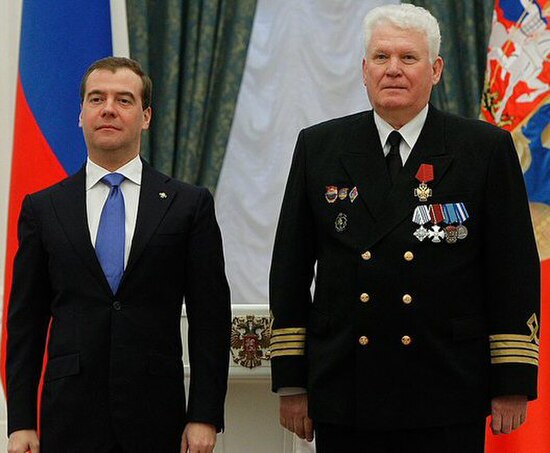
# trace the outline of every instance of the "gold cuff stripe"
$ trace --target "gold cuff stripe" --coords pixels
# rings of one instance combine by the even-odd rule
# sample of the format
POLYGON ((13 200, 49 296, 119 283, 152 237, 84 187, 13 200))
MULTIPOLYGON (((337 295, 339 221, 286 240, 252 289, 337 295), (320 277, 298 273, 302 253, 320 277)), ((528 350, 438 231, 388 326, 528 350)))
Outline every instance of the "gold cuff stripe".
POLYGON ((494 335, 490 335, 489 338, 491 342, 496 341, 522 341, 530 343, 533 343, 533 339, 532 337, 528 335, 512 334, 498 334, 494 335))
POLYGON ((306 331, 306 328, 300 327, 295 327, 293 328, 287 328, 273 329, 272 332, 272 337, 280 335, 289 335, 287 334, 296 335, 305 335, 306 331))
POLYGON ((514 363, 523 363, 538 366, 538 360, 532 358, 524 357, 495 357, 491 359, 491 363, 493 364, 514 363))
POLYGON ((284 342, 291 341, 305 341, 305 335, 286 335, 284 336, 280 336, 275 338, 271 337, 271 344, 284 342))
POLYGON ((519 356, 530 357, 534 358, 538 360, 540 354, 537 352, 527 350, 517 349, 503 349, 501 350, 495 350, 491 351, 491 357, 502 356, 519 356))
POLYGON ((287 343, 282 343, 274 345, 272 343, 271 347, 271 351, 276 350, 292 348, 299 348, 304 349, 305 345, 305 342, 285 342, 287 343))
POLYGON ((302 349, 300 350, 289 350, 275 351, 271 353, 271 358, 279 357, 284 356, 303 356, 304 354, 304 350, 302 349))
POLYGON ((500 342, 495 341, 490 344, 490 349, 507 348, 516 348, 529 349, 535 351, 539 351, 539 346, 535 344, 531 343, 521 342, 499 341, 500 342))

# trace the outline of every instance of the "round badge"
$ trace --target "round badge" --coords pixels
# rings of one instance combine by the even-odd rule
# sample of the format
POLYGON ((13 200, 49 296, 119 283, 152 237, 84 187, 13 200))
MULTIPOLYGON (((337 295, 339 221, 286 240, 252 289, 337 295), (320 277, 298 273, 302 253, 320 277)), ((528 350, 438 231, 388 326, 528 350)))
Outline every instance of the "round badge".
POLYGON ((459 240, 462 240, 466 238, 468 234, 468 230, 467 227, 462 224, 461 224, 457 226, 457 236, 459 240))

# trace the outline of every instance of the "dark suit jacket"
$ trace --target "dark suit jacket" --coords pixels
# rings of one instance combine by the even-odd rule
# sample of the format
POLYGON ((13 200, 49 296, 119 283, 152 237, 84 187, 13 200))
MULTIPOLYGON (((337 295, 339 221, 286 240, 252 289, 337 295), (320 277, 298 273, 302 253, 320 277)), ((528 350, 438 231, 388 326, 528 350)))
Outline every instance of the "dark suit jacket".
POLYGON ((223 407, 227 381, 230 319, 229 290, 225 276, 221 237, 215 218, 212 196, 207 190, 188 185, 163 175, 144 162, 137 220, 130 256, 123 279, 116 294, 112 294, 91 243, 87 223, 84 170, 58 184, 25 198, 19 224, 19 248, 15 261, 8 322, 7 373, 8 431, 37 427, 37 392, 48 328, 51 319, 41 411, 41 449, 44 453, 101 452, 113 438, 129 452, 178 452, 182 431, 187 421, 207 422, 223 428, 223 407), (187 410, 185 400, 180 327, 182 304, 184 296, 189 323, 189 353, 192 372, 187 410))
POLYGON ((532 399, 536 397, 538 361, 539 264, 522 175, 510 134, 488 124, 447 115, 431 107, 421 135, 392 189, 371 110, 306 128, 299 135, 280 216, 271 267, 270 302, 273 315, 272 356, 273 389, 300 386, 308 389, 310 414, 317 422, 358 424, 375 429, 427 427, 473 421, 488 414, 491 396, 522 393, 532 399), (411 220, 416 206, 463 202, 470 216, 464 223, 470 233, 456 243, 419 241, 413 234, 419 226, 411 220), (434 165, 435 180, 427 184, 434 194, 424 203, 415 198, 416 173, 422 163, 434 165), (330 186, 349 189, 348 195, 330 202, 325 195, 330 186), (310 288, 316 263, 314 299, 311 304, 310 288), (359 196, 352 201, 350 193, 355 186, 359 196))

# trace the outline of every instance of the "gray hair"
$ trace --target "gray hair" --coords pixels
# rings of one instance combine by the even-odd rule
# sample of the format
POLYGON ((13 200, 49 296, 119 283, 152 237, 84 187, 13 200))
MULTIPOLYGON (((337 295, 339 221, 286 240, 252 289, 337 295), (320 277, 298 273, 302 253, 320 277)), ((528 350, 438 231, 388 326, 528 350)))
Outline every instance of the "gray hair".
POLYGON ((402 29, 408 30, 412 29, 425 33, 428 41, 430 59, 433 64, 439 54, 441 39, 439 24, 435 18, 426 8, 404 3, 397 5, 386 5, 372 9, 365 17, 363 21, 365 52, 367 52, 374 29, 380 25, 392 25, 402 29))

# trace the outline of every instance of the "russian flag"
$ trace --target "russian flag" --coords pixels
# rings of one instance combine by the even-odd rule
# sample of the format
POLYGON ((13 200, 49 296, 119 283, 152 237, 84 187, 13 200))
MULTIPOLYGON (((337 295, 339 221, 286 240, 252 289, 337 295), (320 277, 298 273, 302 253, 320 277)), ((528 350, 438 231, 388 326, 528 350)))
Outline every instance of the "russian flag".
POLYGON ((3 385, 6 389, 6 348, 9 332, 6 324, 12 277, 12 266, 17 247, 17 223, 24 196, 53 184, 76 172, 84 164, 87 154, 82 132, 78 125, 80 109, 80 85, 82 77, 90 65, 96 60, 113 54, 113 43, 116 55, 127 56, 128 48, 125 2, 120 0, 23 0, 18 81, 17 86, 14 139, 8 219, 6 268, 3 317, 1 368, 3 385))
POLYGON ((529 404, 527 423, 514 433, 498 437, 488 434, 487 453, 515 453, 550 452, 550 349, 547 341, 550 337, 550 320, 548 313, 550 306, 550 58, 550 0, 496 0, 487 61, 486 80, 482 106, 482 118, 512 132, 524 173, 541 263, 542 273, 542 330, 539 369, 539 399, 529 404))

